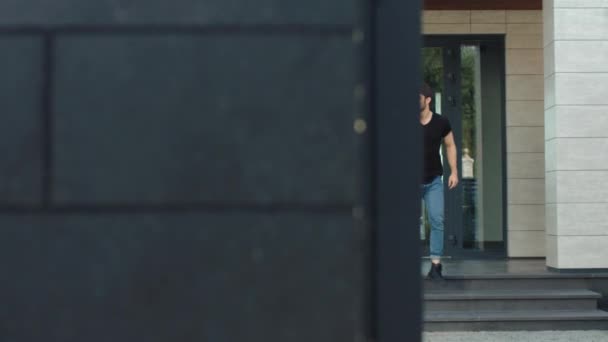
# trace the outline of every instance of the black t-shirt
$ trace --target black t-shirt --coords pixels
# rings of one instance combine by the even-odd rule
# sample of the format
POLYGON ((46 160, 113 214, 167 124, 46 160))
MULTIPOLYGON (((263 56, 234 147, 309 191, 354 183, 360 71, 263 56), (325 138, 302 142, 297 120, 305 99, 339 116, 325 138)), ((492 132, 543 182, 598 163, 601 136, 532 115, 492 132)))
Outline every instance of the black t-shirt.
POLYGON ((442 141, 452 130, 448 119, 441 115, 434 113, 433 112, 431 121, 423 126, 424 136, 424 160, 423 183, 427 184, 433 181, 435 177, 443 175, 443 169, 439 153, 442 141))

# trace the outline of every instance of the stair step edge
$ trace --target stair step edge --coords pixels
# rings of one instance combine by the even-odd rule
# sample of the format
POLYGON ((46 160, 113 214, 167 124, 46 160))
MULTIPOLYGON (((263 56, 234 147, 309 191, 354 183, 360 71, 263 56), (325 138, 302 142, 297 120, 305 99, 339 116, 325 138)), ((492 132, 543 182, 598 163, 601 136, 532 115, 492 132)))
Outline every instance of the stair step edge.
POLYGON ((608 321, 608 312, 600 310, 570 311, 549 311, 517 311, 487 312, 479 311, 473 315, 468 312, 432 313, 426 313, 424 316, 424 322, 486 322, 493 321, 497 322, 520 321, 580 321, 587 320, 591 321, 604 320, 608 321))
POLYGON ((539 290, 525 290, 521 291, 517 290, 473 290, 465 291, 461 290, 443 291, 429 291, 424 294, 424 300, 429 301, 458 300, 502 300, 525 299, 602 299, 602 294, 588 290, 573 290, 565 289, 563 290, 553 290, 549 291, 539 290))

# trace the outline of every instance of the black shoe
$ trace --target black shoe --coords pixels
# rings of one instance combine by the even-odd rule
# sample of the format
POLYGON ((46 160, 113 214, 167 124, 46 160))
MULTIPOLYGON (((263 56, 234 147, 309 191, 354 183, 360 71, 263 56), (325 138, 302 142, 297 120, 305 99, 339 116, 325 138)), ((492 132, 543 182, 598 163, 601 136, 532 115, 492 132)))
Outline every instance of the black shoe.
POLYGON ((443 278, 442 271, 442 264, 440 263, 436 264, 432 263, 429 271, 427 275, 427 279, 435 281, 435 280, 440 281, 444 281, 445 279, 443 278))

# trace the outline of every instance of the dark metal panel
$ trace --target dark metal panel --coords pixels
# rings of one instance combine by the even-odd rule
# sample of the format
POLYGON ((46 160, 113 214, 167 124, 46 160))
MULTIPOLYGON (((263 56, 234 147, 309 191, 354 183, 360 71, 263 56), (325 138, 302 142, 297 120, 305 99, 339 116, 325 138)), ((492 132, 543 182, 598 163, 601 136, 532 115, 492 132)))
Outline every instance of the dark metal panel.
POLYGON ((254 1, 232 0, 179 0, 170 2, 166 1, 132 0, 97 0, 93 1, 59 0, 51 2, 43 0, 0 1, 0 25, 124 25, 141 24, 170 25, 197 25, 238 24, 242 25, 259 24, 351 25, 357 10, 353 2, 348 0, 327 1, 321 0, 314 0, 303 2, 295 0, 264 0, 254 1))
POLYGON ((0 35, 0 84, 0 204, 4 206, 27 205, 37 205, 41 203, 42 193, 43 161, 42 152, 42 95, 40 89, 43 81, 42 54, 42 41, 39 37, 26 35, 16 36, 0 35))
POLYGON ((12 100, 36 109, 36 116, 25 115, 5 126, 18 132, 21 121, 35 128, 36 135, 28 136, 35 153, 22 156, 45 174, 35 177, 56 182, 27 181, 36 191, 37 201, 0 210, 0 257, 6 281, 0 285, 2 337, 9 340, 94 341, 351 341, 360 338, 367 301, 365 261, 370 248, 369 225, 353 226, 350 207, 355 202, 369 204, 369 180, 354 184, 354 176, 359 170, 352 131, 354 66, 350 24, 355 13, 370 16, 350 0, 305 2, 264 0, 253 3, 239 0, 158 2, 142 1, 57 1, 26 0, 0 3, 0 33, 20 36, 34 35, 40 46, 2 55, 0 68, 35 61, 37 75, 18 67, 5 71, 6 89, 21 90, 12 100), (247 168, 257 168, 239 184, 204 178, 210 169, 223 178, 247 168), (40 192, 45 199, 61 199, 62 206, 40 207, 40 192), (246 189, 245 201, 231 202, 235 189, 246 189), (221 124, 207 120, 210 111, 226 121, 221 124), (230 166, 224 169, 207 160, 211 157, 230 166), (193 103, 201 105, 193 111, 180 111, 193 103), (120 185, 96 190, 116 180, 120 185), (189 203, 208 196, 209 202, 189 203), (120 174, 107 173, 118 167, 120 174))
POLYGON ((421 326, 421 293, 418 219, 420 211, 420 193, 422 153, 422 134, 419 122, 419 88, 421 80, 419 66, 421 41, 420 28, 420 6, 418 2, 395 0, 378 0, 374 24, 375 54, 374 58, 375 74, 373 91, 374 97, 374 119, 376 205, 375 210, 376 282, 376 337, 379 342, 400 341, 419 341, 421 326))
POLYGON ((353 341, 356 313, 352 304, 362 300, 361 283, 352 280, 360 278, 359 249, 353 234, 350 212, 332 215, 301 213, 259 214, 239 211, 230 213, 135 214, 131 213, 100 215, 4 215, 0 217, 0 263, 4 281, 0 285, 2 339, 8 341, 159 341, 267 342, 272 341, 309 342, 353 341))
POLYGON ((148 36, 101 35, 92 37, 74 36, 58 38, 56 49, 54 143, 54 199, 56 204, 94 204, 105 205, 187 203, 208 202, 272 204, 283 203, 348 206, 353 204, 355 193, 355 153, 352 126, 354 67, 352 41, 341 37, 310 36, 306 37, 261 36, 247 37, 148 36), (80 89, 75 97, 73 89, 80 89))
POLYGON ((374 252, 375 248, 374 233, 375 173, 374 117, 373 96, 371 96, 375 67, 372 63, 374 55, 373 24, 373 15, 375 8, 372 1, 364 0, 356 0, 357 5, 360 10, 352 36, 355 49, 356 69, 356 83, 354 89, 354 116, 353 128, 355 135, 355 147, 357 155, 357 168, 356 173, 357 195, 355 205, 353 209, 353 224, 356 237, 361 244, 361 288, 364 294, 364 300, 355 304, 359 309, 358 323, 355 333, 355 341, 368 341, 374 339, 375 315, 375 299, 376 280, 374 252))

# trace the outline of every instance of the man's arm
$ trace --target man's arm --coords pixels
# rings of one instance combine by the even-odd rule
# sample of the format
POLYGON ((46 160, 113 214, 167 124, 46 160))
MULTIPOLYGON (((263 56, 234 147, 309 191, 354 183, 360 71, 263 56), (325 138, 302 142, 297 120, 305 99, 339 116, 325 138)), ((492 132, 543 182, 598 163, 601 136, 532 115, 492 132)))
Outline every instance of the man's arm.
POLYGON ((457 150, 456 145, 454 141, 454 137, 452 131, 445 136, 444 140, 444 144, 447 154, 448 162, 451 170, 451 174, 448 181, 448 185, 449 189, 453 189, 457 186, 459 181, 458 179, 457 156, 457 150))

